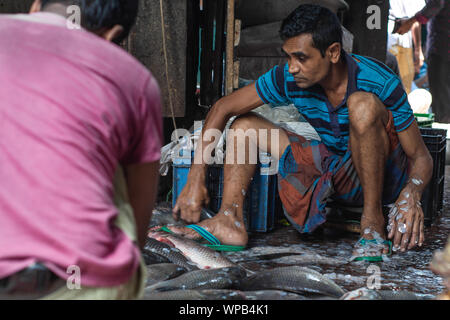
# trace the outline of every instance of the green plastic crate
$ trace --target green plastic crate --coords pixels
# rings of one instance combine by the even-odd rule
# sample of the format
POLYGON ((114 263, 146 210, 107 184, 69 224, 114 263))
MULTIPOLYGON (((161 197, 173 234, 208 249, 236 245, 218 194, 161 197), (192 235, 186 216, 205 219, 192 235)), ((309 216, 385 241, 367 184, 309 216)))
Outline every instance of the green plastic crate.
POLYGON ((432 127, 432 123, 434 122, 434 113, 428 114, 418 113, 414 113, 414 115, 419 127, 430 128, 432 127))

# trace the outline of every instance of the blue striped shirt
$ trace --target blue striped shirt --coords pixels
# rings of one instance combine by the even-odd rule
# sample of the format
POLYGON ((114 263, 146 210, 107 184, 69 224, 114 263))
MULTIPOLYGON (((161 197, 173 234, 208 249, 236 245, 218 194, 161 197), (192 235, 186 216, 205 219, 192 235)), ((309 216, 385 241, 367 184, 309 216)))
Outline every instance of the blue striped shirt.
POLYGON ((258 94, 264 103, 274 106, 289 104, 294 104, 300 113, 315 129, 329 150, 338 155, 343 155, 347 151, 349 136, 349 120, 347 102, 348 96, 357 91, 361 91, 373 93, 385 104, 386 108, 392 112, 396 131, 401 132, 410 126, 415 119, 405 91, 400 80, 390 69, 380 62, 372 58, 345 54, 349 74, 347 92, 343 101, 336 108, 332 106, 321 87, 317 84, 306 89, 302 89, 297 86, 293 77, 288 71, 288 64, 274 67, 256 81, 256 87, 258 94))

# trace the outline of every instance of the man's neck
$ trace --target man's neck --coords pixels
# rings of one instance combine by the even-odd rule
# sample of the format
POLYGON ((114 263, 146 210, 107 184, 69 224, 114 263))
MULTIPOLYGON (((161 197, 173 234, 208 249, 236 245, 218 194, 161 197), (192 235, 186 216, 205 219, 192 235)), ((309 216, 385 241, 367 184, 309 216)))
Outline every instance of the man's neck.
POLYGON ((319 83, 326 93, 333 93, 342 91, 343 87, 347 88, 348 78, 348 70, 346 61, 344 56, 342 56, 339 62, 330 66, 330 71, 323 81, 319 83))

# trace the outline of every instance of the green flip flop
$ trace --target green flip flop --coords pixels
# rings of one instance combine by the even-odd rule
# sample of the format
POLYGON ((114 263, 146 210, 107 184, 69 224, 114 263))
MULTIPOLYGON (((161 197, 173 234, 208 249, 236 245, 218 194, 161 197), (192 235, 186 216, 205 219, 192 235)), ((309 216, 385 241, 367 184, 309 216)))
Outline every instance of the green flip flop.
MULTIPOLYGON (((245 249, 245 246, 226 245, 222 244, 216 237, 202 227, 195 225, 187 225, 186 228, 189 228, 197 232, 203 238, 197 242, 202 245, 210 248, 216 251, 241 251, 245 249), (200 243, 205 240, 209 243, 200 243)), ((158 230, 164 231, 169 233, 173 233, 167 226, 163 226, 158 230)))
MULTIPOLYGON (((357 244, 361 245, 361 248, 365 246, 369 243, 379 244, 388 245, 389 249, 388 255, 387 253, 386 256, 390 256, 392 253, 392 242, 388 240, 384 240, 381 244, 377 239, 371 239, 369 240, 367 239, 362 238, 358 240, 357 244)), ((383 260, 383 256, 381 255, 379 256, 358 256, 353 259, 353 261, 361 261, 378 262, 382 262, 383 260)))

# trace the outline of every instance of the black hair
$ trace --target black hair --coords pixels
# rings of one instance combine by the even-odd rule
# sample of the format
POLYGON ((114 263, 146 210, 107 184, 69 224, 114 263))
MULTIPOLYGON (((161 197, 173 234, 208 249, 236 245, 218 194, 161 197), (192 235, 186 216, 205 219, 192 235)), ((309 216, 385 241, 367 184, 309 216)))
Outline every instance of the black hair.
POLYGON ((122 33, 114 40, 115 43, 119 43, 127 37, 136 20, 138 10, 139 0, 41 0, 42 8, 43 10, 49 3, 60 3, 68 6, 73 5, 78 5, 81 10, 81 26, 86 29, 93 32, 99 31, 104 28, 110 28, 116 25, 121 25, 124 29, 122 33))
POLYGON ((342 28, 339 19, 333 12, 326 8, 317 5, 305 4, 298 7, 285 18, 282 22, 281 28, 279 32, 281 39, 284 41, 290 38, 306 33, 311 34, 313 42, 312 45, 320 51, 323 58, 325 55, 326 49, 332 44, 336 42, 340 43, 342 48, 342 28))

